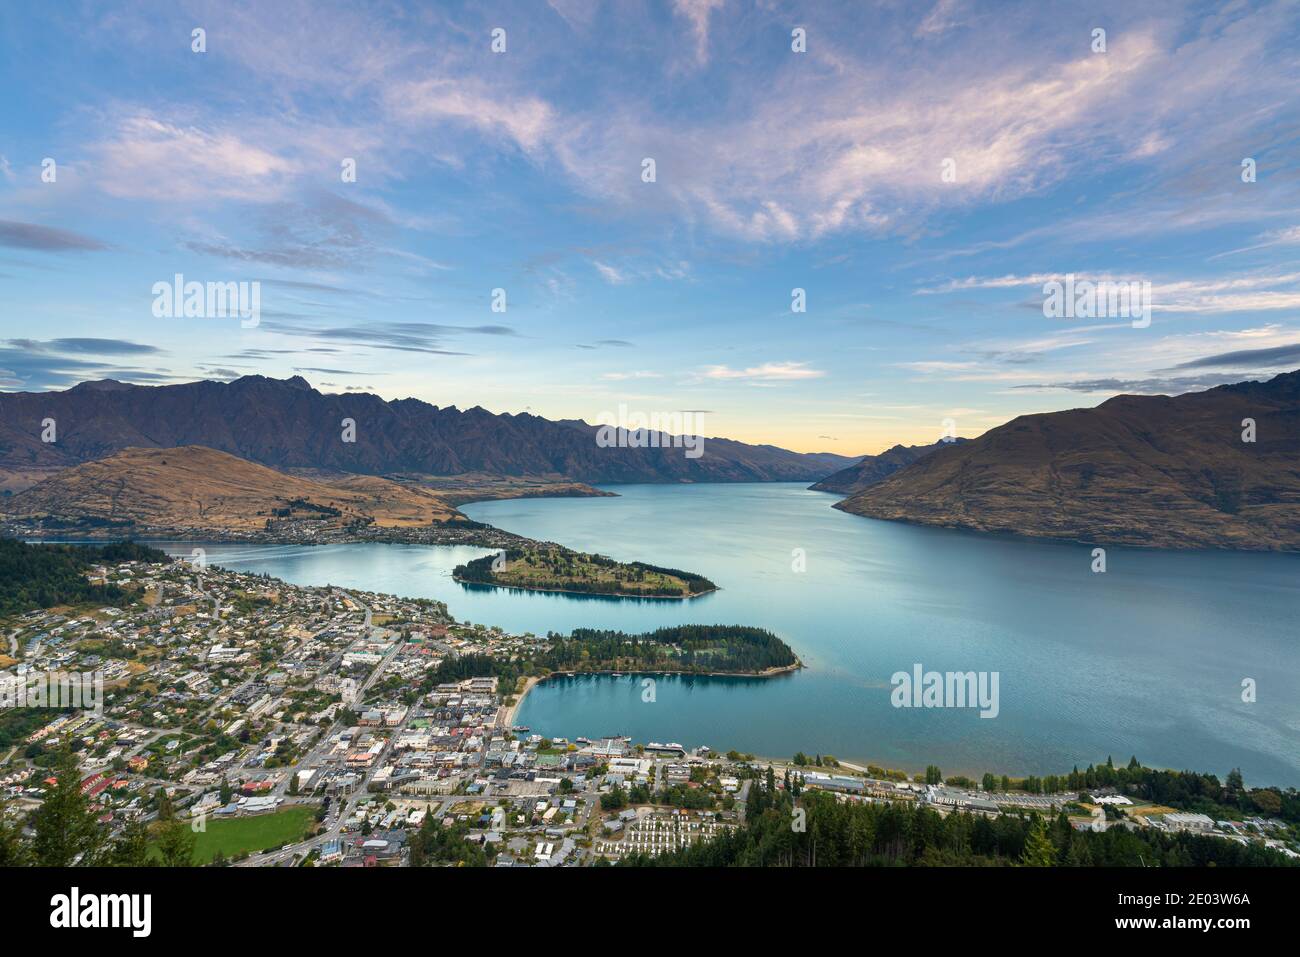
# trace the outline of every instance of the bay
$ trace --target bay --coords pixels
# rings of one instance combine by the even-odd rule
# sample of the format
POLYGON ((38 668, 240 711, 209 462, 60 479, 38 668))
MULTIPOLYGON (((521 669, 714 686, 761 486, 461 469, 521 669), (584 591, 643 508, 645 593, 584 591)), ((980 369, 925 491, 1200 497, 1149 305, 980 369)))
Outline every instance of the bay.
MULTIPOLYGON (((302 584, 332 584, 444 600, 456 618, 541 634, 582 626, 641 631, 676 623, 740 623, 770 628, 791 644, 808 668, 769 680, 656 676, 649 696, 642 676, 589 676, 547 680, 528 694, 515 720, 547 735, 571 737, 613 734, 786 757, 798 750, 914 771, 933 763, 949 773, 1045 774, 1136 754, 1145 764, 1218 773, 1240 766, 1250 784, 1300 785, 1300 555, 1107 549, 1107 572, 1094 574, 1090 545, 1007 539, 865 519, 832 509, 836 497, 794 484, 610 486, 619 497, 506 500, 465 506, 470 517, 517 533, 587 551, 699 572, 720 585, 720 591, 689 601, 634 601, 460 586, 449 577, 453 566, 488 552, 478 548, 398 545, 266 546, 206 545, 209 561, 302 584), (896 708, 891 702, 891 675, 919 664, 926 670, 999 673, 998 716, 984 719, 973 708, 896 708), (1257 701, 1242 701, 1244 679, 1257 682, 1257 701)), ((187 555, 191 545, 174 543, 170 550, 187 555)))

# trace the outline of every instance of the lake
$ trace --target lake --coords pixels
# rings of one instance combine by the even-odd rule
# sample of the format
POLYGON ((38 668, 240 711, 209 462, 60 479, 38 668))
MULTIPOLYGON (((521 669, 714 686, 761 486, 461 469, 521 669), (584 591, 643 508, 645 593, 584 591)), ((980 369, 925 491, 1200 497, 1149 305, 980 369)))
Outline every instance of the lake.
POLYGON ((618 498, 532 499, 479 503, 462 509, 475 520, 573 548, 699 572, 722 590, 688 602, 618 600, 463 587, 449 578, 453 566, 488 552, 479 548, 366 544, 323 546, 207 546, 209 561, 302 584, 328 584, 444 600, 456 618, 541 634, 584 626, 639 631, 681 622, 738 623, 770 628, 791 645, 808 668, 796 674, 763 680, 658 677, 649 696, 640 677, 582 677, 544 681, 527 696, 515 720, 549 736, 613 735, 786 757, 799 750, 914 771, 934 763, 948 773, 1046 774, 1136 754, 1145 764, 1218 773, 1240 766, 1249 784, 1300 785, 1300 556, 1107 548, 1107 572, 1092 573, 1091 545, 1010 540, 866 519, 830 508, 836 496, 784 484, 610 486, 618 498), (974 708, 895 708, 891 703, 891 676, 919 664, 926 670, 998 673, 998 716, 983 719, 974 708), (1243 702, 1242 680, 1257 682, 1257 701, 1243 702))

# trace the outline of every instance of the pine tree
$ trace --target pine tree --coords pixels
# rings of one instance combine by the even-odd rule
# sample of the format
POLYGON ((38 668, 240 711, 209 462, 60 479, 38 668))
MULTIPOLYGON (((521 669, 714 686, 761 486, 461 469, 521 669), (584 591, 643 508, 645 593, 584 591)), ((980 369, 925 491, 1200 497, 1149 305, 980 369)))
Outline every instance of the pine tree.
POLYGON ((188 867, 193 865, 193 859, 197 836, 186 822, 176 816, 174 806, 164 790, 159 789, 159 798, 157 842, 159 854, 163 866, 172 867, 188 867))
POLYGON ((149 865, 148 854, 149 841, 148 830, 142 821, 136 820, 127 825, 121 837, 114 843, 110 857, 110 865, 121 867, 141 867, 149 865))
POLYGON ((4 805, 0 805, 0 867, 12 867, 21 866, 27 863, 29 858, 28 848, 22 840, 21 823, 16 820, 11 821, 7 815, 4 805))
POLYGON ((1024 851, 1021 858, 1021 862, 1024 866, 1041 867, 1050 867, 1056 864, 1056 850, 1049 837, 1047 823, 1040 817, 1036 816, 1027 836, 1024 851))
POLYGON ((1076 836, 1070 843, 1066 863, 1070 867, 1087 867, 1092 865, 1093 861, 1092 855, 1086 841, 1080 836, 1076 836))
POLYGON ((56 783, 47 794, 42 805, 33 816, 32 823, 35 834, 32 845, 36 865, 45 867, 92 866, 98 863, 106 841, 106 834, 97 821, 97 812, 81 790, 79 770, 75 756, 65 749, 56 760, 56 783))

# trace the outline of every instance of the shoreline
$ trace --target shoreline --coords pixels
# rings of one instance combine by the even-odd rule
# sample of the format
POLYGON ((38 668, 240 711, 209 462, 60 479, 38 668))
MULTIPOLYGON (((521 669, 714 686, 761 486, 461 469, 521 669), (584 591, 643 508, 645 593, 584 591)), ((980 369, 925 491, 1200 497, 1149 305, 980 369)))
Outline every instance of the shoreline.
POLYGON ((722 671, 704 672, 670 669, 639 669, 629 670, 597 669, 562 671, 557 671, 545 676, 541 676, 541 680, 562 676, 578 677, 587 675, 630 676, 676 675, 701 677, 728 678, 766 678, 798 671, 806 667, 798 658, 794 664, 766 669, 760 672, 748 672, 722 671))
POLYGON ((516 695, 514 704, 507 707, 505 718, 505 729, 508 733, 514 726, 517 714, 525 698, 535 685, 542 681, 544 676, 528 676, 524 688, 516 695))
POLYGON ((101 532, 89 532, 66 529, 29 529, 0 518, 0 534, 34 544, 108 544, 124 542, 170 541, 182 543, 263 546, 316 546, 346 544, 380 544, 478 547, 488 549, 499 549, 522 544, 537 545, 543 543, 491 526, 475 528, 454 523, 428 526, 391 526, 376 530, 376 534, 364 535, 349 531, 332 529, 320 535, 309 536, 298 534, 222 529, 179 528, 134 525, 128 528, 105 529, 101 532))
POLYGON ((794 663, 790 665, 766 669, 761 672, 700 672, 665 670, 664 669, 623 671, 616 672, 611 669, 577 671, 553 672, 549 675, 528 677, 524 689, 517 695, 515 703, 509 710, 506 716, 507 727, 513 727, 519 710, 529 692, 540 683, 559 677, 575 677, 593 675, 620 676, 627 677, 665 675, 689 676, 707 678, 738 678, 759 680, 797 672, 807 667, 797 658, 794 663))

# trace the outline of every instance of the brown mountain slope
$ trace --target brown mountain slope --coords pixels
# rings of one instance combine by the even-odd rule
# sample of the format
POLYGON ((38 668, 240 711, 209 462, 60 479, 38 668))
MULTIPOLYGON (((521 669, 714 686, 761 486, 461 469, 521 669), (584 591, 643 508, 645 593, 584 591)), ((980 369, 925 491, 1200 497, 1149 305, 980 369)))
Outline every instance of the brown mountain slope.
POLYGON ((1095 542, 1178 548, 1224 548, 1258 550, 1300 550, 1300 371, 1280 375, 1265 383, 1247 382, 1179 396, 1118 396, 1094 408, 1022 416, 972 441, 939 450, 835 506, 863 516, 985 531, 1095 542), (1257 442, 1242 442, 1243 421, 1255 420, 1257 442))
POLYGON ((868 455, 852 465, 833 474, 810 486, 811 490, 835 492, 848 495, 881 481, 908 465, 950 444, 966 442, 964 438, 955 438, 950 442, 940 441, 929 445, 905 446, 898 444, 876 455, 868 455))
POLYGON ((327 526, 345 526, 358 523, 389 527, 420 527, 464 518, 436 493, 370 476, 350 476, 339 481, 323 481, 291 476, 210 448, 187 446, 167 449, 130 448, 97 461, 71 467, 13 496, 1 506, 9 518, 51 517, 71 520, 98 519, 158 528, 205 528, 217 531, 252 531, 266 527, 268 519, 323 522, 327 526))

